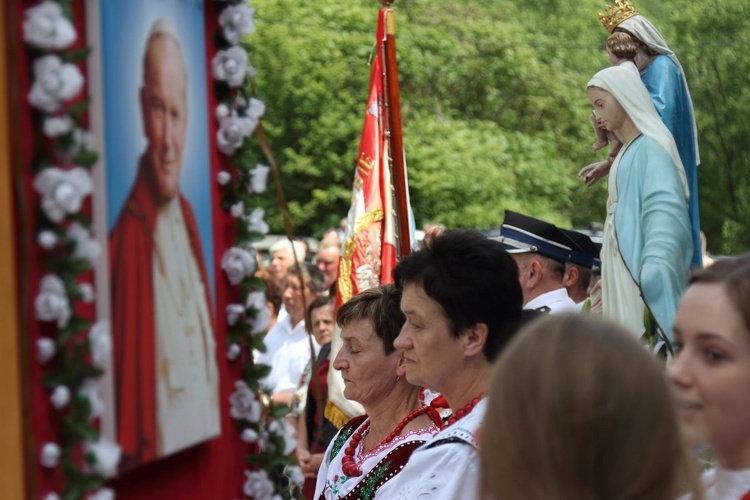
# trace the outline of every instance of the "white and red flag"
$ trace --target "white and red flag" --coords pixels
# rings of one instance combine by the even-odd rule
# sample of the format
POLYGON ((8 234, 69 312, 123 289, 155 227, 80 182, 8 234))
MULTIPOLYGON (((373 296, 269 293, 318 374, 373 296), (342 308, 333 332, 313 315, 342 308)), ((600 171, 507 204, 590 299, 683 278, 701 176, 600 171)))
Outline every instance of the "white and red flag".
MULTIPOLYGON (((351 206, 348 215, 348 223, 339 266, 336 300, 336 308, 358 293, 371 287, 393 282, 392 271, 399 258, 408 254, 413 230, 401 134, 401 125, 397 70, 395 62, 395 37, 392 13, 387 7, 379 10, 375 54, 372 60, 369 93, 357 157, 351 206)), ((333 370, 333 360, 341 346, 339 329, 333 335, 328 380, 328 402, 325 409, 325 417, 338 427, 354 416, 363 413, 361 406, 343 398, 343 382, 339 373, 333 370)))
POLYGON ((396 221, 394 209, 394 190, 391 176, 389 130, 386 102, 386 75, 384 69, 385 20, 387 9, 380 9, 378 20, 376 52, 371 67, 370 88, 358 153, 353 188, 352 202, 348 215, 348 223, 339 270, 336 302, 337 306, 344 303, 359 292, 373 286, 393 282, 392 270, 396 263, 396 221))

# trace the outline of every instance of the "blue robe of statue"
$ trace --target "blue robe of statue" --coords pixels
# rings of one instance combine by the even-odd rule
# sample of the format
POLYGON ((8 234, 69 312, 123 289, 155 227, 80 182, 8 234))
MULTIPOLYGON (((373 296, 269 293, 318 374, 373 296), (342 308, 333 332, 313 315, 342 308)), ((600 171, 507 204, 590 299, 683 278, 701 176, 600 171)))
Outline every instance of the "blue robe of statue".
POLYGON ((641 73, 641 78, 649 93, 660 117, 673 136, 682 162, 685 170, 690 196, 688 210, 692 227, 692 245, 693 251, 691 268, 702 268, 702 253, 701 249, 698 194, 696 141, 690 96, 680 69, 668 55, 658 55, 641 73))
POLYGON ((609 197, 602 258, 603 270, 602 282, 610 284, 611 288, 603 290, 605 303, 613 309, 604 313, 631 327, 637 333, 643 332, 643 305, 648 306, 660 328, 672 343, 672 326, 679 301, 685 287, 693 254, 691 242, 691 224, 689 219, 684 186, 672 158, 666 150, 649 136, 639 136, 622 149, 613 167, 614 178, 609 179, 609 197))

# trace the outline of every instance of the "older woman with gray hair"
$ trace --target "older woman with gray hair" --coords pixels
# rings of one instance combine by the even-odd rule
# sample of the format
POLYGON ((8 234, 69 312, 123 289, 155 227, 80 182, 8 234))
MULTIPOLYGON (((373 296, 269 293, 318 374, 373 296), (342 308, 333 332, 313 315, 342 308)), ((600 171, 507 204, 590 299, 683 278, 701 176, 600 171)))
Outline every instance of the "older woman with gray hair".
POLYGON ((369 289, 353 297, 339 308, 337 315, 343 345, 333 363, 335 369, 341 372, 345 384, 344 397, 361 403, 367 415, 356 417, 343 426, 326 451, 318 476, 315 498, 333 499, 344 498, 393 498, 388 492, 389 481, 399 473, 413 451, 439 430, 443 422, 437 410, 428 404, 426 392, 395 373, 404 360, 393 344, 406 319, 400 309, 401 291, 391 284, 369 289))

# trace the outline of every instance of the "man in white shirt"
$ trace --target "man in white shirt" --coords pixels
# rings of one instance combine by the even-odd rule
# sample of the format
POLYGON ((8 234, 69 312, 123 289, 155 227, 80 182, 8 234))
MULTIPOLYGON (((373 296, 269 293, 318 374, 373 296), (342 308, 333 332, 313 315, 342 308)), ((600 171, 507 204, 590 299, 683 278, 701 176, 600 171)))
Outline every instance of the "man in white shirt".
POLYGON ((571 248, 568 238, 554 225, 522 214, 506 210, 499 239, 513 256, 519 268, 519 280, 523 293, 524 309, 551 313, 580 312, 580 307, 569 296, 563 282, 565 271, 565 263, 570 260, 571 248))
POLYGON ((261 381, 261 385, 266 388, 274 402, 290 404, 306 365, 312 356, 317 356, 320 347, 312 336, 308 334, 305 328, 305 308, 324 290, 324 278, 319 268, 307 263, 302 263, 299 268, 293 266, 288 269, 285 288, 282 297, 287 312, 287 316, 276 324, 269 332, 264 340, 267 352, 258 354, 254 361, 271 366, 271 372, 261 381))
MULTIPOLYGON (((283 294, 285 288, 288 270, 296 263, 302 264, 305 262, 306 252, 304 245, 298 241, 291 241, 285 238, 274 243, 269 249, 271 256, 271 262, 269 266, 273 282, 283 294)), ((277 314, 277 322, 281 322, 286 317, 287 313, 285 305, 283 303, 277 314)))

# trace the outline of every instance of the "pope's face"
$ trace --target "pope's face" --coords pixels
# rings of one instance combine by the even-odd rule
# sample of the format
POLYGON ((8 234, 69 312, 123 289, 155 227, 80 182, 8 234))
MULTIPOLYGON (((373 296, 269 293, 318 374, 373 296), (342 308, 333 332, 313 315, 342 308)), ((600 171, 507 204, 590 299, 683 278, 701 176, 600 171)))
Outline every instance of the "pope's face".
POLYGON ((593 107, 595 117, 598 125, 606 130, 614 132, 621 129, 628 115, 618 101, 608 92, 595 87, 591 87, 587 89, 588 97, 593 107))
POLYGON ((668 369, 668 375, 673 385, 677 412, 686 435, 691 444, 707 444, 712 448, 717 459, 722 466, 733 469, 750 467, 750 371, 750 335, 739 313, 721 284, 706 284, 700 283, 688 287, 682 299, 674 323, 675 357, 668 369))
POLYGON ((144 130, 148 143, 146 154, 148 166, 151 170, 151 179, 155 186, 158 196, 164 201, 174 198, 178 194, 180 173, 182 166, 187 123, 186 86, 186 74, 182 54, 177 42, 169 36, 161 35, 152 39, 149 46, 144 78, 145 84, 141 89, 140 100, 144 130))

